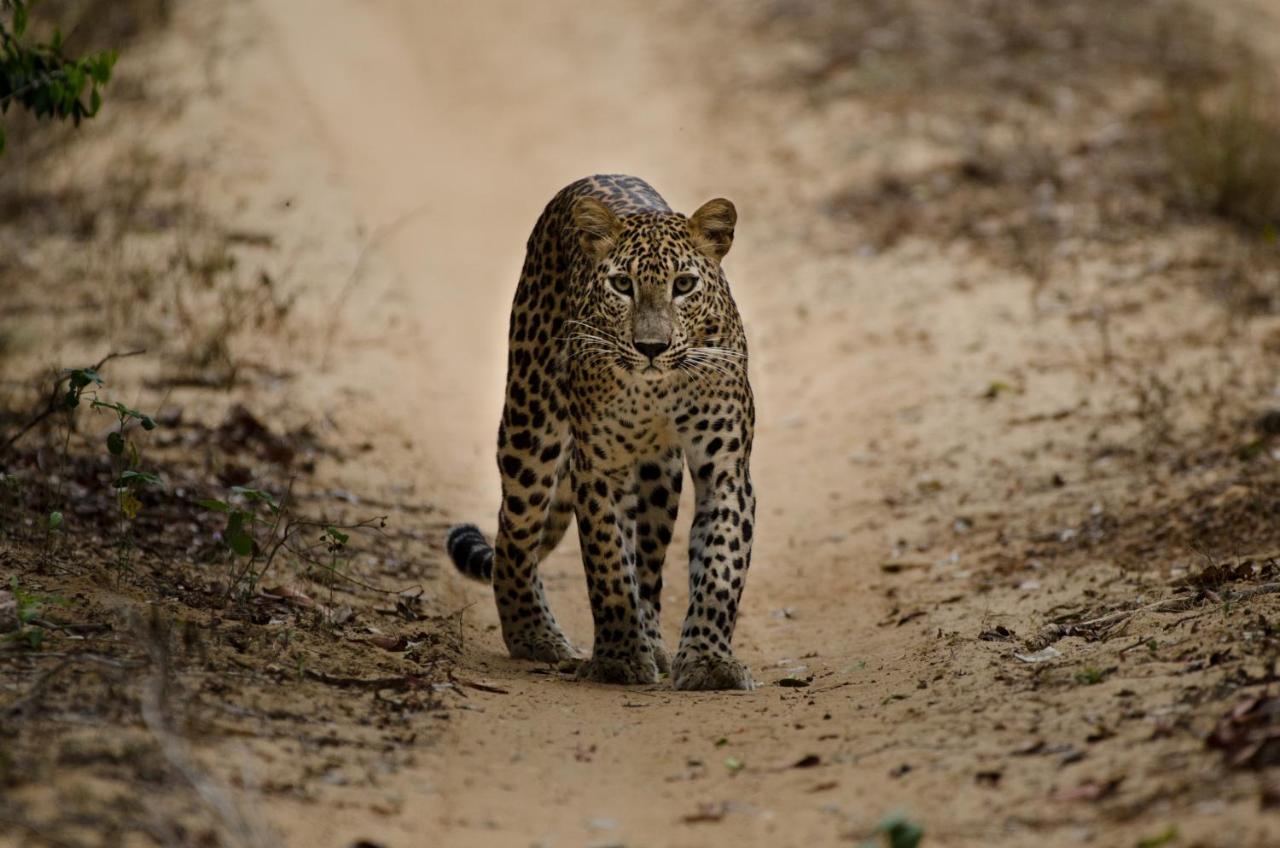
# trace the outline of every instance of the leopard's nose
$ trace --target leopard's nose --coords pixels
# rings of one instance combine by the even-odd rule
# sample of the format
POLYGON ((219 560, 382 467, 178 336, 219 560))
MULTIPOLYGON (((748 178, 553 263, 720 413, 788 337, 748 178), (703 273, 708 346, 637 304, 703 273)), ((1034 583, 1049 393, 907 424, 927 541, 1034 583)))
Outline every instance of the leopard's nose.
POLYGON ((671 347, 669 342, 635 342, 634 345, 636 349, 647 357, 650 361, 654 360, 660 355, 671 347))

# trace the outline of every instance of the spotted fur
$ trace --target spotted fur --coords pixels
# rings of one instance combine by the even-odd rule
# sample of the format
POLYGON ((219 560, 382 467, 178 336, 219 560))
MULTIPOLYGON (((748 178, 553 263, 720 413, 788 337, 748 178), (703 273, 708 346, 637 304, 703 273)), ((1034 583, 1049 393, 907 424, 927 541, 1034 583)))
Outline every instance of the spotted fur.
POLYGON ((750 559, 755 501, 748 468, 755 420, 743 329, 720 262, 731 245, 737 212, 726 199, 711 200, 690 217, 673 212, 650 185, 632 176, 597 176, 577 181, 555 195, 531 234, 510 320, 508 373, 497 455, 503 494, 494 546, 471 524, 453 527, 446 542, 452 560, 466 575, 493 582, 504 640, 513 657, 555 662, 576 657, 548 607, 538 568, 576 516, 594 623, 594 654, 578 670, 583 678, 616 683, 654 683, 668 669, 677 689, 752 688, 751 676, 730 648, 750 559), (675 657, 669 661, 659 629, 662 566, 676 519, 685 465, 697 490, 689 550, 690 600, 675 657))

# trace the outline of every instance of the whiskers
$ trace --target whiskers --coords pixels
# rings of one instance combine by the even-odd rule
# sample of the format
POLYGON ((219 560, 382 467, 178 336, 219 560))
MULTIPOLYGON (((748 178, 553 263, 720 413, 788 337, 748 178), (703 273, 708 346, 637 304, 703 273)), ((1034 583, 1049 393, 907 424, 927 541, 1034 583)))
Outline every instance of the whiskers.
POLYGON ((593 365, 611 358, 620 358, 623 345, 616 335, 586 322, 575 320, 569 320, 564 323, 569 326, 583 328, 574 330, 557 339, 568 344, 570 351, 581 356, 584 364, 593 365))
POLYGON ((697 346, 686 349, 677 362, 677 368, 700 382, 713 377, 733 379, 744 375, 746 363, 746 354, 740 351, 714 346, 697 346))
MULTIPOLYGON (((642 367, 643 357, 632 350, 632 345, 610 331, 582 320, 566 320, 564 334, 556 339, 566 344, 567 353, 583 366, 593 367, 605 362, 636 371, 642 367)), ((683 351, 663 356, 669 365, 659 367, 660 372, 671 373, 680 372, 696 382, 744 379, 747 357, 745 352, 712 344, 686 347, 683 351)))

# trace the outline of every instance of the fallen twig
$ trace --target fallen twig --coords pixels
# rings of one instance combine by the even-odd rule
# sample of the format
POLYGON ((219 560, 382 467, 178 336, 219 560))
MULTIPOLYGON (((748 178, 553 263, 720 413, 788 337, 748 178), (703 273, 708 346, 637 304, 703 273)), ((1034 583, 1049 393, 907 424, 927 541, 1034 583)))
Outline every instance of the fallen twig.
POLYGON ((377 690, 389 688, 399 690, 414 688, 424 682, 420 677, 413 675, 407 675, 391 677, 371 678, 340 677, 309 669, 304 669, 303 673, 305 677, 327 685, 344 688, 359 688, 377 690))
POLYGON ((1138 614, 1148 612, 1166 613, 1186 611, 1206 600, 1211 600, 1220 604, 1234 603, 1263 595, 1280 592, 1280 582, 1273 582, 1238 590, 1223 590, 1217 593, 1206 591, 1173 597, 1149 604, 1114 612, 1081 622, 1060 624, 1056 623, 1044 626, 1035 637, 1027 641, 1026 646, 1031 651, 1041 650, 1065 637, 1080 636, 1091 641, 1107 637, 1120 629, 1138 614))
POLYGON ((450 671, 448 678, 452 683, 474 689, 480 691, 498 694, 509 694, 509 690, 493 685, 465 679, 457 677, 450 671))
POLYGON ((1222 591, 1222 600, 1228 603, 1232 603, 1262 595, 1271 594, 1280 592, 1280 582, 1273 582, 1251 587, 1237 591, 1222 591))
POLYGON ((1177 619, 1164 625, 1164 630, 1171 630, 1187 622, 1199 619, 1211 614, 1212 610, 1204 610, 1177 619))
POLYGON ((39 618, 31 619, 30 624, 47 629, 53 629, 70 634, 108 632, 114 629, 110 623, 63 624, 39 618))
POLYGON ((1119 651, 1119 655, 1122 657, 1131 651, 1151 643, 1151 637, 1142 637, 1133 643, 1123 648, 1119 651))

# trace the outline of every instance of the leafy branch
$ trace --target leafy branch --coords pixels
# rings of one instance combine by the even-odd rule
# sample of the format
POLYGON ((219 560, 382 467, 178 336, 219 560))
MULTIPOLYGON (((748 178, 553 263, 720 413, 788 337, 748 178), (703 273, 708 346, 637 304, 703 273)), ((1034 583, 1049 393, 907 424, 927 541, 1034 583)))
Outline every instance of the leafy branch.
MULTIPOLYGON (((79 58, 66 55, 61 33, 55 30, 48 41, 29 41, 25 39, 33 0, 0 0, 0 13, 8 12, 8 21, 0 15, 0 114, 5 114, 15 101, 39 119, 69 120, 77 127, 83 119, 96 116, 102 105, 101 88, 109 82, 118 55, 114 50, 92 53, 79 58)), ((4 129, 0 124, 0 155, 5 150, 4 129)))
POLYGON ((263 490, 238 486, 232 487, 229 499, 203 499, 197 503, 210 512, 225 514, 227 522, 220 534, 222 543, 243 563, 239 569, 233 568, 224 597, 224 603, 237 591, 254 592, 282 549, 301 561, 320 568, 333 580, 341 579, 361 585, 366 585, 339 571, 338 564, 353 531, 378 530, 386 526, 386 516, 378 516, 350 524, 337 524, 293 515, 288 510, 292 489, 291 485, 280 502, 263 490), (318 532, 318 542, 309 545, 302 541, 305 534, 318 532), (317 547, 323 547, 329 555, 327 561, 316 557, 312 552, 317 547))
POLYGON ((31 418, 22 428, 4 443, 5 450, 10 449, 27 433, 52 415, 61 410, 67 410, 78 406, 81 395, 88 386, 103 384, 99 372, 106 363, 114 359, 131 357, 145 354, 146 350, 136 350, 122 353, 111 352, 93 365, 86 368, 65 370, 54 382, 45 407, 31 418))

